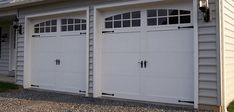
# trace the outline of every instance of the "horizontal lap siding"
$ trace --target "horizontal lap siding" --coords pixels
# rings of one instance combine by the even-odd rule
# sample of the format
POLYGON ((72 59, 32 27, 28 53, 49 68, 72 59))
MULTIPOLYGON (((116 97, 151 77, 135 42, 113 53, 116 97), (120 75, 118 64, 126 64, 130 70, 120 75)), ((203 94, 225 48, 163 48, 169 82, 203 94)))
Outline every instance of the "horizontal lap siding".
POLYGON ((224 56, 223 54, 224 60, 224 73, 225 97, 225 105, 227 106, 230 102, 234 100, 234 63, 234 1, 232 0, 223 0, 223 34, 224 56))
POLYGON ((217 13, 216 6, 216 0, 209 0, 209 3, 211 15, 211 22, 205 23, 207 22, 204 22, 202 13, 199 10, 198 27, 198 41, 199 59, 198 61, 199 65, 198 70, 199 68, 199 104, 212 105, 217 105, 218 103, 218 81, 217 74, 218 76, 217 65, 217 41, 217 37, 216 14, 217 13))
POLYGON ((9 43, 10 39, 9 40, 10 34, 9 29, 10 31, 10 25, 8 24, 2 25, 1 23, 0 27, 2 28, 2 34, 3 34, 7 33, 8 37, 6 41, 5 42, 1 42, 1 50, 0 65, 0 75, 8 75, 9 71, 9 49, 10 51, 9 47, 9 43))
MULTIPOLYGON (((20 85, 23 85, 23 81, 24 69, 24 34, 22 35, 18 33, 17 34, 16 45, 17 49, 16 58, 17 62, 16 63, 16 83, 20 85)), ((19 23, 24 26, 24 17, 20 16, 19 19, 19 23)))

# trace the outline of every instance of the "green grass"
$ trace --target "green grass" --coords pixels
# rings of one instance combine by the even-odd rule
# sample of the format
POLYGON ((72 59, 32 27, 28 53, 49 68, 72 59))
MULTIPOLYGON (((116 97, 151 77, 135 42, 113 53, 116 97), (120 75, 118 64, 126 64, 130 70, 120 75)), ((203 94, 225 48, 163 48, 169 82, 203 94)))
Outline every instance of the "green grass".
POLYGON ((228 112, 234 112, 234 101, 228 106, 228 109, 227 107, 228 112))
POLYGON ((7 91, 19 89, 19 86, 18 86, 14 84, 2 82, 0 82, 0 92, 6 92, 7 91))

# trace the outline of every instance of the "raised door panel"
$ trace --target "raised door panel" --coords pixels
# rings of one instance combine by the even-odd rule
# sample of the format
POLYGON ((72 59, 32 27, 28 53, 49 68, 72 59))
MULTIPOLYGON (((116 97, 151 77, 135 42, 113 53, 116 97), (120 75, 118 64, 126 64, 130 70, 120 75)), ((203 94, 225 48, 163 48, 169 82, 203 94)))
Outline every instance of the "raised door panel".
POLYGON ((141 91, 143 92, 143 96, 157 100, 161 100, 168 103, 179 103, 178 100, 193 101, 193 84, 194 78, 193 71, 193 63, 194 59, 193 54, 193 35, 193 29, 176 29, 178 30, 155 31, 146 32, 145 42, 146 42, 145 50, 142 53, 142 55, 145 59, 147 61, 146 68, 141 70, 141 91), (149 88, 149 87, 153 85, 153 88, 149 88))
POLYGON ((139 68, 140 66, 138 62, 140 57, 139 52, 140 33, 133 32, 130 32, 126 33, 117 33, 103 34, 102 41, 102 49, 101 47, 102 53, 102 89, 104 93, 108 93, 115 94, 116 97, 120 97, 124 98, 126 94, 127 95, 139 95, 139 68))

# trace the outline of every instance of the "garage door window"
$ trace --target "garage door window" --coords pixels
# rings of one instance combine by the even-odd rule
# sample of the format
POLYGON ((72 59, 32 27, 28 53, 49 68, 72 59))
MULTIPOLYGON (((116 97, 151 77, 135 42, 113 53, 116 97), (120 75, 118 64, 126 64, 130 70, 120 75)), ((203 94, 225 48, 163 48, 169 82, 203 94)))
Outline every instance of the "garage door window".
POLYGON ((47 20, 49 21, 42 22, 38 24, 35 24, 34 27, 34 33, 44 33, 57 32, 57 20, 47 20))
POLYGON ((73 31, 77 31, 86 30, 86 20, 84 19, 62 19, 61 22, 61 30, 62 32, 73 31))
POLYGON ((119 14, 109 17, 105 18, 105 28, 120 28, 135 27, 140 27, 141 25, 141 12, 139 11, 135 11, 133 12, 129 12, 121 14, 119 14))
POLYGON ((150 9, 152 10, 147 10, 147 22, 148 26, 156 26, 165 25, 182 24, 186 24, 191 23, 191 11, 184 10, 170 9, 150 9))

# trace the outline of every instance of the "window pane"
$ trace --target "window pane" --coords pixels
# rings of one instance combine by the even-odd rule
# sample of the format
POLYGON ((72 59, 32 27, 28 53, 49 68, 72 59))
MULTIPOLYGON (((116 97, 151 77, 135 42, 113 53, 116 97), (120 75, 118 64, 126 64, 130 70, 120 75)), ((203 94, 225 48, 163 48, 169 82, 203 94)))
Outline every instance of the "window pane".
POLYGON ((180 23, 183 23, 181 24, 186 23, 191 23, 191 17, 189 16, 181 16, 180 19, 180 23))
POLYGON ((113 24, 112 23, 114 22, 105 22, 105 28, 113 28, 113 24))
POLYGON ((46 21, 46 26, 50 26, 51 25, 51 21, 46 21))
POLYGON ((81 22, 80 19, 75 19, 75 23, 80 23, 81 22))
POLYGON ((45 26, 45 22, 43 22, 41 23, 40 24, 41 27, 45 26))
POLYGON ((165 9, 159 9, 158 12, 158 16, 167 16, 167 10, 165 9))
POLYGON ((57 20, 52 20, 52 25, 57 25, 57 20))
POLYGON ((62 19, 61 22, 62 26, 63 25, 67 24, 67 19, 62 19))
POLYGON ((46 27, 46 31, 44 32, 50 32, 50 27, 46 27))
POLYGON ((121 21, 114 21, 114 28, 120 28, 121 26, 121 21))
POLYGON ((44 27, 42 28, 40 28, 40 33, 44 33, 44 27))
POLYGON ((148 10, 147 13, 147 17, 157 17, 157 10, 148 10))
POLYGON ((82 30, 86 30, 86 24, 82 24, 82 30))
POLYGON ((123 15, 123 19, 130 19, 130 13, 124 13, 123 15))
POLYGON ((68 19, 68 24, 73 24, 74 23, 74 19, 68 19))
POLYGON ((39 28, 35 28, 34 31, 34 33, 39 33, 39 28))
POLYGON ((158 25, 166 25, 167 23, 167 18, 165 17, 163 18, 158 18, 158 25))
POLYGON ((182 10, 180 10, 180 14, 182 15, 183 14, 190 14, 190 11, 182 10))
POLYGON ((82 23, 86 23, 86 20, 82 20, 82 23))
POLYGON ((57 27, 51 27, 51 32, 57 32, 57 27))
POLYGON ((137 12, 132 12, 132 18, 140 18, 141 16, 140 11, 135 11, 137 12))
POLYGON ((148 26, 158 25, 157 24, 157 19, 155 18, 151 18, 153 19, 148 19, 148 22, 147 20, 148 26))
POLYGON ((130 20, 124 20, 123 23, 123 27, 130 27, 130 20))
POLYGON ((121 19, 121 15, 119 14, 120 15, 116 15, 114 16, 114 20, 120 20, 121 19))
POLYGON ((80 25, 75 25, 75 30, 78 31, 80 30, 80 25))
POLYGON ((68 27, 68 31, 73 31, 74 30, 73 25, 69 25, 68 27))
POLYGON ((178 24, 178 16, 176 17, 170 17, 169 20, 169 24, 178 24))
POLYGON ((34 25, 34 27, 39 27, 39 24, 35 24, 37 25, 34 25))
POLYGON ((105 19, 106 21, 113 20, 113 17, 109 17, 105 19))
POLYGON ((67 31, 67 26, 61 26, 61 31, 67 31))
POLYGON ((178 10, 169 10, 169 15, 178 15, 178 10))
POLYGON ((132 27, 137 27, 141 25, 141 21, 139 20, 132 20, 132 27))

